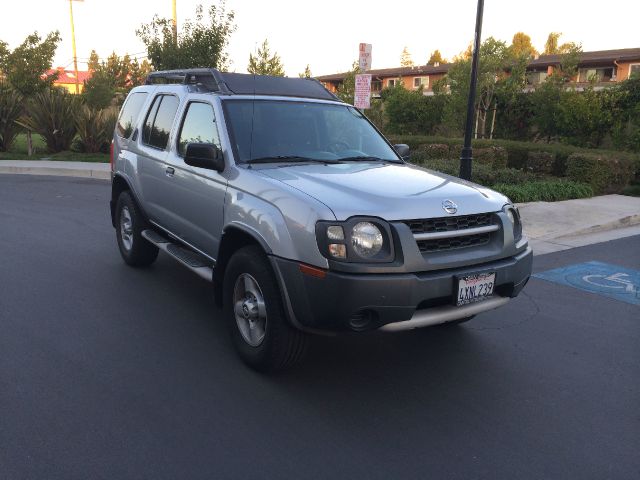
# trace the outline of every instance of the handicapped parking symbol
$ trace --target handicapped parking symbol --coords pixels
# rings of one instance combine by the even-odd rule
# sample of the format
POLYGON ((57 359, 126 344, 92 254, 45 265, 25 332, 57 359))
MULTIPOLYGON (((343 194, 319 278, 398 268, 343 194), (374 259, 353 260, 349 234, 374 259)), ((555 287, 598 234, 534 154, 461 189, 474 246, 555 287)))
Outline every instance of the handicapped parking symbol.
POLYGON ((634 285, 630 275, 620 272, 618 272, 610 275, 598 274, 583 275, 582 280, 597 287, 616 289, 623 289, 627 292, 631 293, 640 291, 638 286, 634 285))
POLYGON ((585 291, 611 298, 635 305, 640 305, 640 271, 596 261, 591 261, 537 273, 533 276, 549 281, 573 287, 585 291))

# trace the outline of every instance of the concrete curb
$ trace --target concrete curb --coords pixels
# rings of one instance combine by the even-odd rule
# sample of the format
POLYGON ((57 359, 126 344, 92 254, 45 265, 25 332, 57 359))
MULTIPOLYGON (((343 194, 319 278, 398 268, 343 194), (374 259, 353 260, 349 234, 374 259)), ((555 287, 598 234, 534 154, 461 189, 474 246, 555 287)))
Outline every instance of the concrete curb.
POLYGON ((35 175, 66 176, 84 178, 92 178, 106 180, 110 180, 110 168, 109 164, 87 162, 45 161, 18 160, 14 161, 10 160, 0 160, 0 174, 20 174, 35 175))

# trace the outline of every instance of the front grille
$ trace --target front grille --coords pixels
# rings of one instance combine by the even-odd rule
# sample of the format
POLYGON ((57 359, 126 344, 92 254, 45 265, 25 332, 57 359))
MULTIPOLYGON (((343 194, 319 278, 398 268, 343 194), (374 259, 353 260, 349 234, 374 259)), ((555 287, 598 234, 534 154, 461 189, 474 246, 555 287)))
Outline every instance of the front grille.
POLYGON ((492 214, 487 213, 473 215, 457 216, 428 219, 408 220, 403 222, 410 227, 413 234, 424 233, 442 232, 453 231, 491 225, 492 223, 492 214))
POLYGON ((479 232, 468 235, 460 234, 465 230, 495 225, 493 213, 483 213, 481 214, 455 216, 424 219, 407 220, 403 221, 411 230, 416 237, 416 241, 419 249, 422 253, 437 252, 484 245, 489 243, 494 232, 479 232), (437 238, 418 238, 429 234, 440 234, 433 236, 437 238), (450 235, 445 234, 450 231, 450 235))
POLYGON ((491 236, 489 232, 480 234, 456 237, 428 240, 421 240, 417 241, 418 248, 422 253, 450 250, 474 246, 480 246, 489 243, 491 236))

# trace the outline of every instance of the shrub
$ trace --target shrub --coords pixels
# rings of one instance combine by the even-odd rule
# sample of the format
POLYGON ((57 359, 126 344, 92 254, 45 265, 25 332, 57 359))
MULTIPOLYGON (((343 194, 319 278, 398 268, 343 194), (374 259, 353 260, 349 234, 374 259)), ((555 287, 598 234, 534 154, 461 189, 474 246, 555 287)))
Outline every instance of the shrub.
POLYGON ((504 148, 496 146, 491 146, 489 147, 473 149, 473 157, 478 163, 490 165, 497 169, 502 168, 506 168, 507 164, 507 152, 504 148))
POLYGON ((91 108, 86 105, 81 105, 75 113, 74 118, 78 136, 79 137, 74 144, 74 148, 79 151, 87 153, 107 152, 112 135, 114 130, 118 112, 115 108, 108 108, 99 110, 91 108))
POLYGON ((505 195, 512 201, 517 203, 537 201, 558 201, 579 198, 587 198, 593 196, 594 192, 591 186, 587 184, 562 180, 550 180, 546 181, 540 181, 528 182, 517 185, 507 184, 502 183, 493 185, 492 188, 505 195))
POLYGON ((581 153, 572 153, 567 160, 567 169, 566 174, 572 180, 589 184, 596 193, 607 193, 619 191, 630 182, 635 174, 635 159, 632 157, 621 152, 615 153, 581 153))
POLYGON ((19 127, 16 123, 22 112, 22 98, 20 94, 14 90, 0 84, 0 151, 8 151, 19 131, 19 127))
POLYGON ((64 90, 58 89, 52 89, 36 94, 28 109, 28 117, 25 122, 26 126, 43 137, 49 152, 54 153, 69 149, 76 134, 76 127, 74 117, 74 113, 78 105, 78 99, 64 90))
POLYGON ((421 145, 418 149, 419 154, 424 158, 429 159, 444 159, 451 158, 449 148, 449 146, 445 144, 427 144, 425 145, 421 145))
POLYGON ((549 174, 553 172, 554 168, 555 160, 556 155, 552 152, 540 151, 529 151, 527 159, 527 169, 533 172, 540 173, 545 173, 549 174))

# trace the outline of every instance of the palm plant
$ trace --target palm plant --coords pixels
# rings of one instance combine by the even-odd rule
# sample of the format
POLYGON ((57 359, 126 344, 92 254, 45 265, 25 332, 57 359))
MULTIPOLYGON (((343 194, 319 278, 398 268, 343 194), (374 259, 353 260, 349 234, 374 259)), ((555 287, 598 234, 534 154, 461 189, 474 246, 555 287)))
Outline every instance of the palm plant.
POLYGON ((6 85, 0 84, 0 151, 8 151, 19 132, 20 127, 16 122, 19 118, 22 112, 22 97, 18 92, 6 85))
POLYGON ((23 120, 26 127, 41 135, 45 142, 48 151, 52 153, 69 150, 76 133, 76 125, 74 114, 79 104, 79 99, 62 89, 52 89, 37 93, 28 107, 28 116, 23 120))
POLYGON ((75 124, 78 136, 75 146, 78 150, 88 153, 95 153, 106 150, 113 134, 118 112, 116 108, 110 107, 103 109, 98 109, 92 108, 86 105, 81 105, 76 111, 74 116, 75 124))

